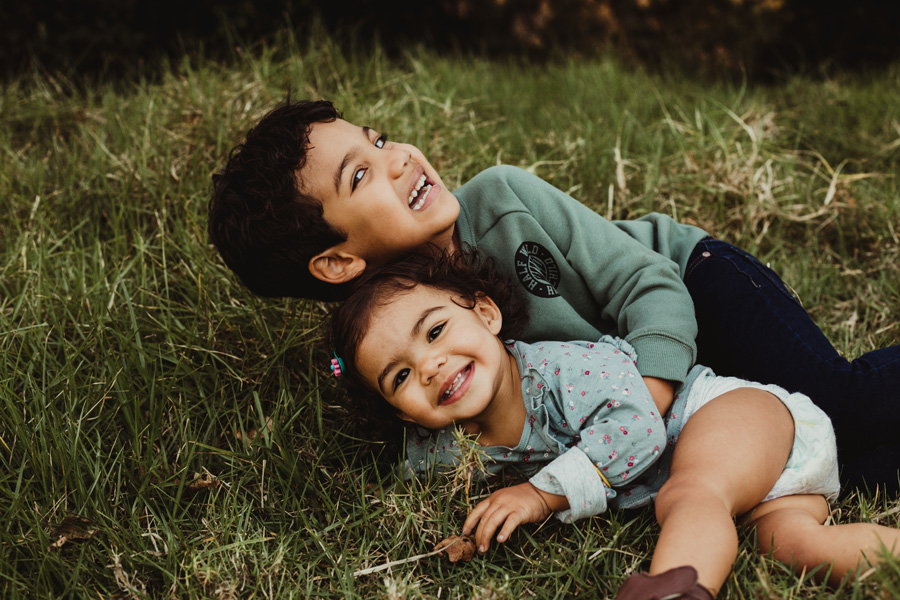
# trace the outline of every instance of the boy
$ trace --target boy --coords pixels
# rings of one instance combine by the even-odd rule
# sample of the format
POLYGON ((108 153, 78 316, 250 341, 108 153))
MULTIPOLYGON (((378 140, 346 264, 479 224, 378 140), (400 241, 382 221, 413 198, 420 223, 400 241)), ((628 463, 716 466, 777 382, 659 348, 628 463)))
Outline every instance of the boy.
MULTIPOLYGON (((525 336, 530 339, 561 339, 577 331, 577 338, 597 339, 603 334, 592 323, 602 323, 603 331, 624 336, 638 351, 641 367, 663 413, 673 399, 674 382, 681 383, 695 358, 693 306, 675 263, 639 243, 579 203, 539 179, 515 168, 498 167, 481 174, 457 192, 464 205, 451 193, 422 153, 412 145, 389 142, 372 130, 342 121, 329 102, 300 103, 277 108, 252 131, 217 180, 210 213, 210 235, 227 263, 253 292, 268 296, 300 296, 330 300, 340 298, 347 284, 366 269, 431 245, 441 249, 455 249, 463 242, 497 257, 506 275, 520 280, 529 292, 532 325, 525 336), (578 237, 589 233, 581 226, 593 222, 592 236, 606 238, 614 251, 583 245, 578 237), (525 207, 518 198, 532 199, 534 206, 525 207), (556 288, 578 301, 574 307, 556 288), (551 227, 562 246, 544 230, 551 227), (255 156, 263 148, 266 157, 255 156), (290 145, 290 151, 275 152, 290 145)), ((706 234, 691 227, 690 248, 706 234)))
POLYGON ((900 345, 875 351, 851 363, 841 358, 775 273, 736 248, 707 236, 706 232, 655 213, 634 221, 611 223, 540 179, 514 167, 490 167, 451 194, 423 154, 414 146, 391 142, 371 129, 346 122, 328 101, 285 104, 265 116, 231 155, 223 172, 215 177, 209 217, 209 234, 226 262, 252 291, 265 296, 296 296, 332 300, 343 297, 350 282, 364 270, 430 247, 440 250, 469 246, 494 257, 500 270, 528 290, 530 325, 522 339, 598 339, 603 333, 625 338, 636 350, 639 368, 660 410, 665 413, 700 349, 700 360, 720 374, 773 383, 808 395, 833 418, 848 481, 878 483, 896 490, 900 448, 893 435, 900 422, 900 345))

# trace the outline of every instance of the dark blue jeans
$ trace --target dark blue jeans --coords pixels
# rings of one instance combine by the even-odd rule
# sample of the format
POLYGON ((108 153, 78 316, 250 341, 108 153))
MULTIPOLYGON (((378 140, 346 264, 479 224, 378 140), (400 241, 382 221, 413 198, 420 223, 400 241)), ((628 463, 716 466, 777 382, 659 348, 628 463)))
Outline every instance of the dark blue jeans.
POLYGON ((836 433, 843 482, 852 485, 878 486, 892 492, 898 491, 898 470, 900 466, 900 344, 873 351, 851 361, 842 358, 775 272, 750 255, 723 241, 707 238, 694 249, 685 273, 684 281, 694 301, 699 329, 697 341, 699 363, 711 367, 719 375, 729 375, 781 386, 792 392, 799 391, 807 395, 831 417, 836 433))

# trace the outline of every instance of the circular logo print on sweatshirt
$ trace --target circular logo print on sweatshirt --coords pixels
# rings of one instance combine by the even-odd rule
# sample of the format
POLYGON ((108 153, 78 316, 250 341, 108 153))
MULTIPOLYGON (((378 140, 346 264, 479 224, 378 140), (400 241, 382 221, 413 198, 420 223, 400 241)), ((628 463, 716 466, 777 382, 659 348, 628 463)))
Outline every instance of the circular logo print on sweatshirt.
POLYGON ((535 242, 523 242, 515 253, 515 270, 522 284, 531 294, 543 298, 553 298, 559 295, 557 288, 560 278, 560 272, 557 264, 549 251, 541 245, 535 242))

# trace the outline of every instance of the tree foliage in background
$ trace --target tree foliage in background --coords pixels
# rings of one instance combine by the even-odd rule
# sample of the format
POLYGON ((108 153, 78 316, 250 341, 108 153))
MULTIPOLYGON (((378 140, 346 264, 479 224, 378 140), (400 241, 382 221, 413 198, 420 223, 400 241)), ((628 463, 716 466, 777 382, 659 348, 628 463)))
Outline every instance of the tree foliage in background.
POLYGON ((531 59, 550 58, 558 51, 592 52, 607 48, 647 66, 680 66, 709 73, 744 72, 757 75, 816 68, 824 64, 851 68, 888 63, 900 56, 900 37, 894 34, 900 19, 900 3, 863 0, 844 4, 838 12, 808 0, 441 0, 435 3, 418 0, 156 0, 38 0, 0 3, 0 68, 7 76, 28 67, 33 60, 52 69, 119 74, 132 71, 161 56, 198 51, 220 56, 231 52, 236 38, 248 43, 287 27, 304 34, 319 19, 346 41, 378 39, 391 51, 401 51, 416 43, 440 51, 455 49, 493 55, 527 56, 531 59))
POLYGON ((756 73, 764 73, 772 69, 794 70, 830 62, 849 67, 889 62, 900 56, 900 43, 895 33, 900 15, 900 3, 861 0, 844 6, 841 11, 833 11, 809 0, 488 0, 444 0, 456 16, 479 29, 478 37, 499 48, 526 50, 539 53, 554 48, 572 48, 587 52, 608 46, 647 65, 665 66, 673 63, 713 71, 746 69, 756 73))

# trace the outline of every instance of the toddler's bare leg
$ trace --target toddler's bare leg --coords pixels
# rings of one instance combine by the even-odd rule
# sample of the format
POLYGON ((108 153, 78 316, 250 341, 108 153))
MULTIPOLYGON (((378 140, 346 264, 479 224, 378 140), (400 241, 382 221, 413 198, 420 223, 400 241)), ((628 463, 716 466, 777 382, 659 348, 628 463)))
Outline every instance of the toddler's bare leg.
POLYGON ((750 510, 760 502, 775 484, 787 461, 793 444, 793 420, 789 411, 780 400, 770 393, 752 388, 740 388, 717 397, 698 410, 687 422, 676 444, 670 478, 656 498, 656 515, 662 528, 649 573, 656 574, 678 566, 690 565, 697 569, 700 583, 716 594, 730 572, 737 553, 738 543, 734 517, 750 510))
MULTIPOLYGON (((817 566, 826 563, 832 565, 828 579, 830 584, 837 585, 849 574, 855 573, 857 569, 878 562, 883 548, 896 555, 900 552, 900 530, 869 523, 852 523, 829 526, 823 524, 829 513, 827 503, 822 496, 810 495, 799 495, 780 498, 763 503, 748 516, 750 523, 756 527, 758 548, 763 554, 772 551, 776 558, 792 566, 797 571, 810 571, 817 566)), ((821 579, 828 571, 827 566, 817 573, 821 579)))

